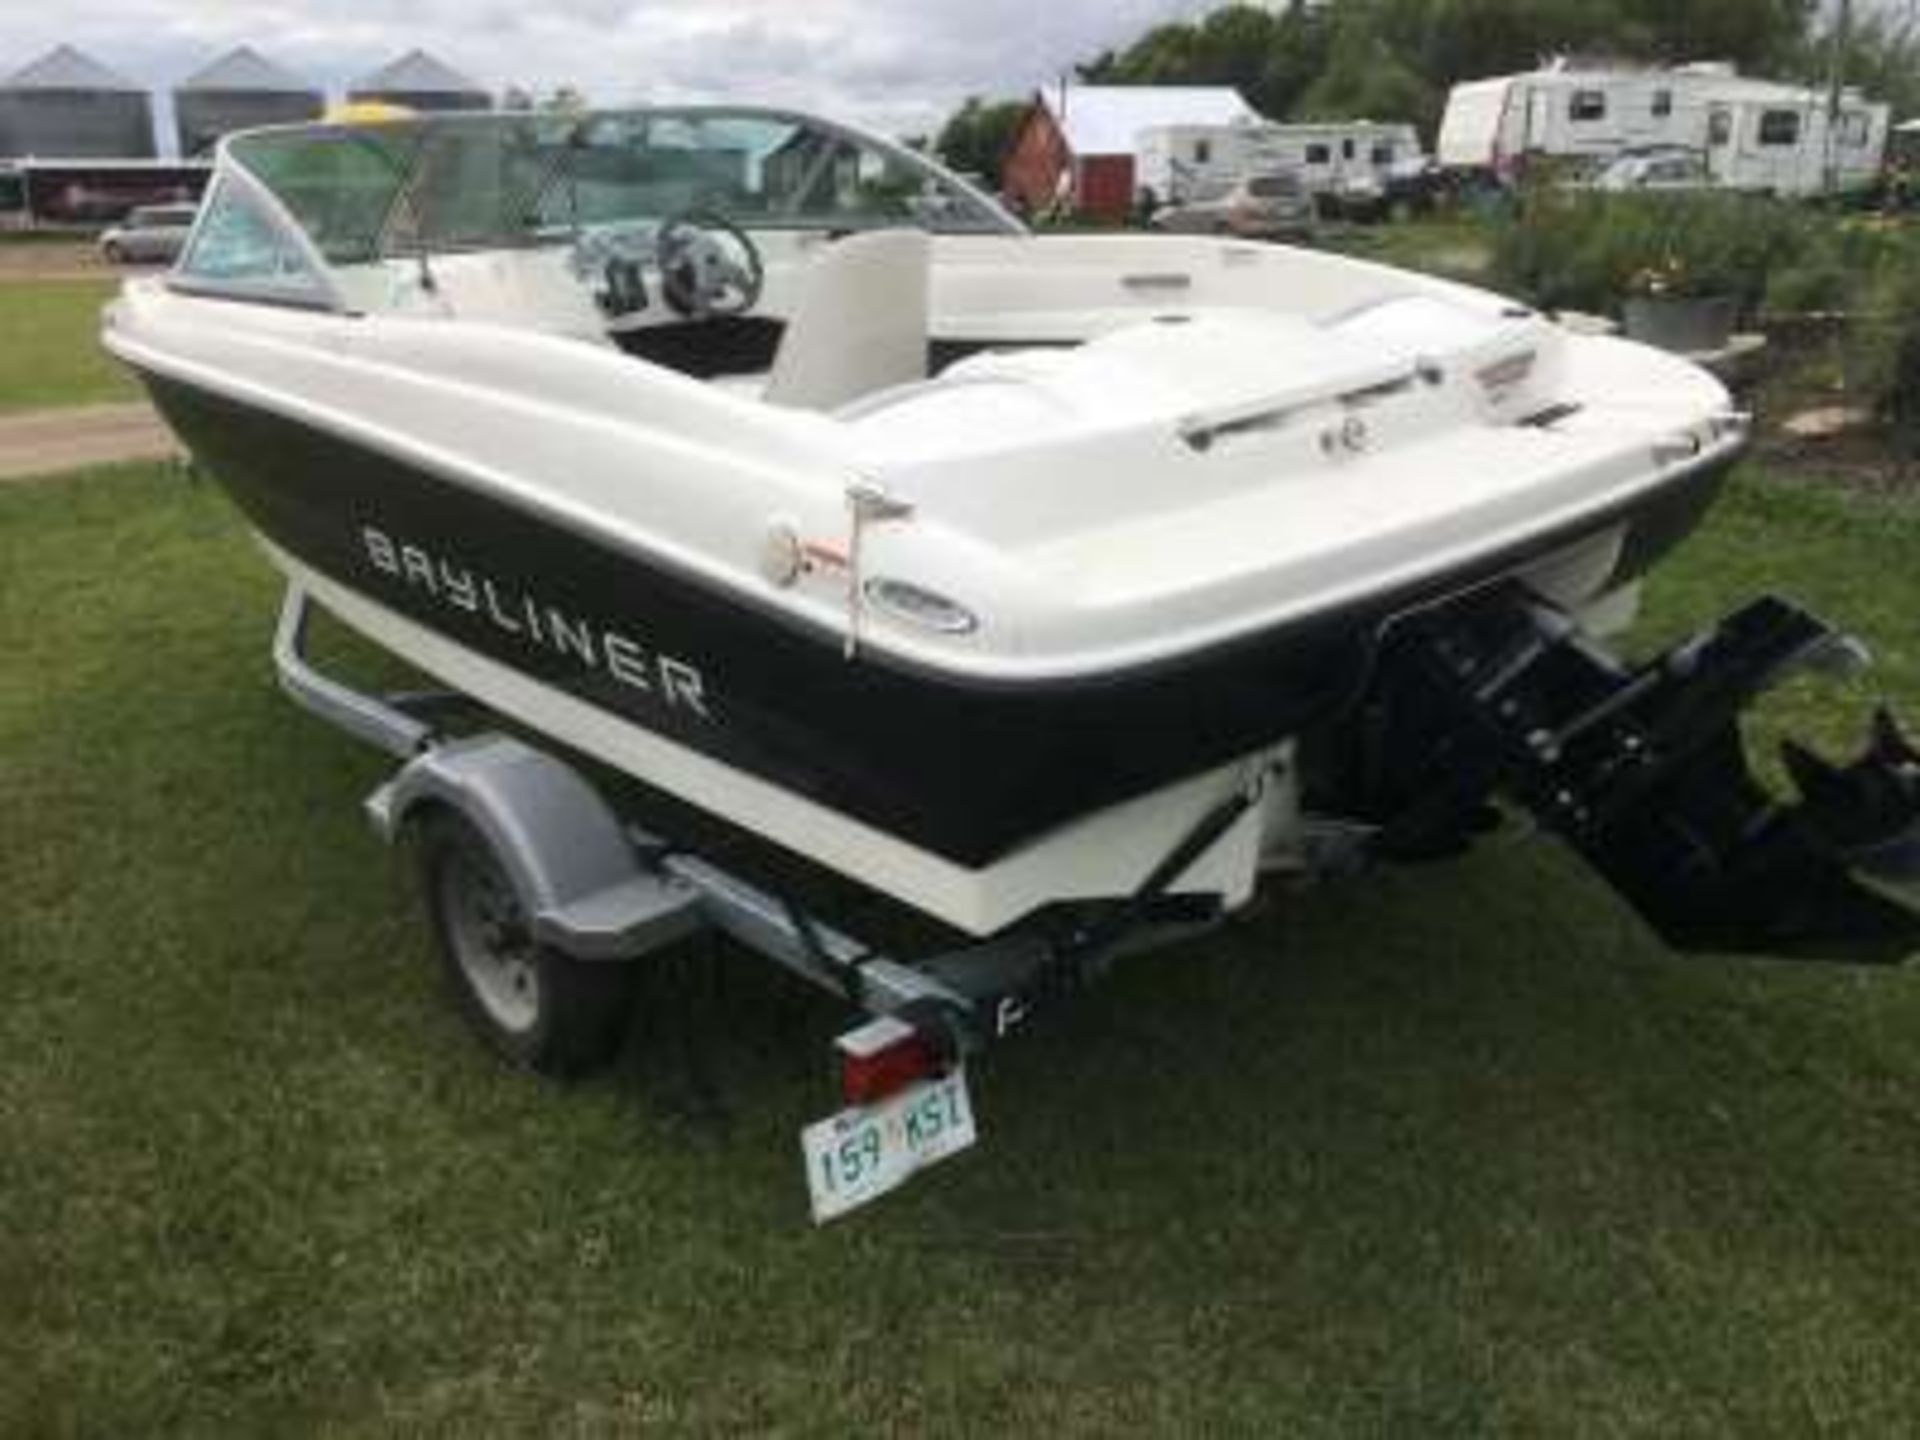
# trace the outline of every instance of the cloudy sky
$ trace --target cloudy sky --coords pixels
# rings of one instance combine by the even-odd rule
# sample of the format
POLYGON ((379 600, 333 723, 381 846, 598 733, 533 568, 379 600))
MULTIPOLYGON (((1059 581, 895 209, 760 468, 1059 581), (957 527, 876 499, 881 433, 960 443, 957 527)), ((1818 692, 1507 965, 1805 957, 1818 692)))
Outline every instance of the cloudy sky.
POLYGON ((163 88, 225 49, 243 42, 334 90, 409 47, 420 45, 491 87, 579 85, 598 103, 732 97, 824 108, 899 132, 928 129, 968 92, 1020 93, 1107 45, 1123 43, 1157 20, 1210 9, 1205 0, 52 0, 0 0, 0 75, 11 71, 57 42, 73 43, 143 84, 163 88))

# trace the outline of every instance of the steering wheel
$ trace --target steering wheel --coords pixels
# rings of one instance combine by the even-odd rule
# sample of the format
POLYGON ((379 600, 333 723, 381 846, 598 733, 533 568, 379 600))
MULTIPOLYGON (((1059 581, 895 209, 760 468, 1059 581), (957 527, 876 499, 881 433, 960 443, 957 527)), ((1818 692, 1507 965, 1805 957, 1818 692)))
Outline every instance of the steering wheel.
POLYGON ((743 229, 718 213, 702 210, 687 210, 661 223, 656 238, 656 261, 660 273, 662 294, 671 308, 684 317, 698 319, 741 314, 751 309, 761 295, 765 267, 756 246, 743 229))

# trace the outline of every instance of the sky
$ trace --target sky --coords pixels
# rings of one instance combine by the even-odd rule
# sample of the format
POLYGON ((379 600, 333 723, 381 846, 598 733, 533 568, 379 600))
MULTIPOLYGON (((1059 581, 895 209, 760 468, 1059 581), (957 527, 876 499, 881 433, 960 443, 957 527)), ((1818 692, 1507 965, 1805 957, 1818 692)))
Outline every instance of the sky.
POLYGON ((495 90, 514 83, 541 93, 564 83, 581 87, 597 105, 723 98, 798 105, 902 134, 929 132, 966 94, 1019 95, 1108 46, 1123 45, 1156 21, 1205 12, 1208 0, 70 0, 49 4, 0 0, 0 76, 11 72, 58 42, 72 43, 139 83, 163 89, 234 45, 246 43, 331 92, 416 44, 495 90))

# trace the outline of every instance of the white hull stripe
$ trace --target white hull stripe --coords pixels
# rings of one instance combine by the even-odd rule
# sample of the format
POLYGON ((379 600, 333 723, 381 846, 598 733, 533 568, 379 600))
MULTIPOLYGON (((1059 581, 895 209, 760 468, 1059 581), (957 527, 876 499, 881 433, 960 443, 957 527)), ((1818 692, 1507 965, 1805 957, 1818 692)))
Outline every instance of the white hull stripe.
MULTIPOLYGON (((1245 783, 1251 759, 1236 761, 1070 823, 983 869, 968 869, 618 717, 494 661, 331 580, 262 537, 258 540, 278 568, 320 605, 371 640, 451 687, 642 780, 972 934, 990 934, 1051 900, 1126 895, 1195 822, 1231 790, 1245 783)), ((1177 889, 1213 891, 1236 899, 1246 894, 1257 859, 1256 815, 1227 835, 1189 870, 1177 889)))

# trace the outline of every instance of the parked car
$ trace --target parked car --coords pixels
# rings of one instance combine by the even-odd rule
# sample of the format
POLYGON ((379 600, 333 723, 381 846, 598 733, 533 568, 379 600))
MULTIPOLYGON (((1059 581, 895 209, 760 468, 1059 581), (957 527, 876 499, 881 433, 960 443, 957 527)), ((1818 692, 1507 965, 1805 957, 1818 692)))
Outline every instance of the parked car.
POLYGON ((102 255, 111 263, 172 263, 180 254, 197 213, 197 204, 181 203, 137 207, 129 212, 123 221, 103 232, 98 241, 102 255))
POLYGON ((1686 147, 1658 147, 1624 153, 1604 166, 1591 181, 1591 188, 1607 191, 1666 190, 1690 190, 1711 188, 1715 183, 1702 152, 1686 147))
POLYGON ((1384 170, 1357 172, 1346 176, 1318 196, 1322 217, 1369 223, 1389 220, 1400 222, 1435 211, 1445 200, 1446 184, 1443 175, 1432 162, 1420 157, 1384 170))
POLYGON ((1228 234, 1244 238, 1304 237, 1313 231, 1316 217, 1313 199, 1298 176, 1290 172, 1272 172, 1245 177, 1231 185, 1198 191, 1195 197, 1159 208, 1149 222, 1155 229, 1169 232, 1228 234))

